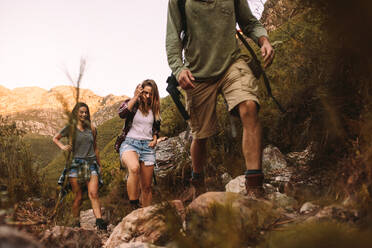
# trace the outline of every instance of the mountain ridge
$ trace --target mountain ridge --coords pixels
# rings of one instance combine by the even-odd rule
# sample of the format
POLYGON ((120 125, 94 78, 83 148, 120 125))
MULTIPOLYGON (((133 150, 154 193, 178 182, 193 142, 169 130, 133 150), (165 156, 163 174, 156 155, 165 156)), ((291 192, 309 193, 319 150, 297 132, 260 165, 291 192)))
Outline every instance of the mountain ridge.
MULTIPOLYGON (((63 85, 54 87, 49 90, 43 89, 39 87, 20 87, 10 90, 5 87, 0 85, 0 115, 4 116, 8 116, 10 120, 15 121, 16 125, 27 132, 50 136, 55 134, 67 122, 66 111, 70 112, 75 104, 77 91, 76 87, 63 85)), ((79 89, 79 101, 84 102, 89 106, 92 121, 96 126, 117 115, 117 108, 122 101, 128 98, 126 95, 118 96, 111 94, 103 97, 97 95, 89 89, 79 89)))

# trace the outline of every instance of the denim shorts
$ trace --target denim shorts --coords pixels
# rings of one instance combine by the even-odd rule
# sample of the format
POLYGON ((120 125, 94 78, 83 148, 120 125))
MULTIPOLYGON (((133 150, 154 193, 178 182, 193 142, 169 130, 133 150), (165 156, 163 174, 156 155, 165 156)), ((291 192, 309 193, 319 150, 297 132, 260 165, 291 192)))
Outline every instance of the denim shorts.
POLYGON ((91 161, 88 161, 84 159, 74 158, 72 161, 72 163, 69 172, 68 177, 77 178, 78 176, 78 171, 77 167, 81 166, 85 163, 88 163, 89 167, 90 175, 94 175, 98 176, 99 175, 98 168, 97 162, 95 160, 91 161))
POLYGON ((140 161, 144 162, 145 167, 146 166, 150 166, 155 165, 156 161, 156 156, 155 149, 148 146, 151 141, 152 140, 139 140, 127 137, 126 137, 125 141, 121 144, 120 149, 120 157, 122 157, 122 154, 127 151, 134 151, 138 154, 139 158, 140 161))

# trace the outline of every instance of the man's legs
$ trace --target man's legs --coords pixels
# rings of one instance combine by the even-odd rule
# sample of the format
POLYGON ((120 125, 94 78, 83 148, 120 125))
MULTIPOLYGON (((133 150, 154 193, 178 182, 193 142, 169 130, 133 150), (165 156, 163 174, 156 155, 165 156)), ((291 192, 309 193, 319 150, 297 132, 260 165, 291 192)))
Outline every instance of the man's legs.
POLYGON ((205 186, 203 168, 206 162, 207 154, 207 138, 213 136, 217 131, 217 124, 216 107, 218 88, 218 84, 210 82, 205 82, 203 83, 196 83, 194 89, 188 90, 186 92, 186 102, 190 117, 189 124, 193 138, 190 149, 192 164, 192 176, 190 181, 191 187, 181 195, 181 199, 185 201, 189 200, 206 191, 205 186))
POLYGON ((242 145, 242 149, 246 167, 247 170, 261 170, 261 160, 262 147, 261 126, 258 120, 258 109, 257 104, 253 101, 246 101, 239 104, 239 113, 242 123, 243 128, 242 145))
POLYGON ((245 160, 246 170, 246 187, 248 196, 261 197, 263 194, 263 190, 262 186, 264 177, 262 171, 262 139, 261 128, 260 124, 258 120, 258 105, 253 101, 245 101, 239 104, 239 113, 242 123, 243 127, 242 148, 243 155, 245 160))
POLYGON ((191 154, 192 165, 193 173, 196 174, 202 174, 203 172, 203 167, 206 162, 206 157, 207 149, 206 145, 207 139, 193 139, 192 141, 190 150, 191 154))
POLYGON ((229 107, 229 111, 234 111, 231 113, 238 113, 242 122, 243 129, 242 146, 242 152, 245 160, 246 172, 246 187, 248 195, 261 197, 262 193, 263 175, 261 168, 262 143, 261 128, 258 119, 258 89, 257 80, 245 61, 240 59, 233 63, 223 77, 222 86, 222 90, 229 107))

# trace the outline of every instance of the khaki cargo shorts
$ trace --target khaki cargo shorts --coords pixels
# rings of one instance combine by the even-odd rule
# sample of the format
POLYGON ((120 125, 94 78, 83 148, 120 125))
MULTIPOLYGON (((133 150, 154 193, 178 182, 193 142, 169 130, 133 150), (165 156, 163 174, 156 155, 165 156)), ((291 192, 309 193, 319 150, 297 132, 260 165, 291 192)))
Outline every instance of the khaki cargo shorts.
POLYGON ((189 125, 190 125, 193 138, 202 139, 212 136, 217 133, 218 129, 216 110, 217 97, 220 92, 222 94, 227 103, 229 112, 240 103, 248 100, 253 101, 259 104, 257 93, 258 91, 257 80, 254 76, 251 70, 243 59, 239 59, 233 63, 218 81, 195 83, 195 89, 186 90, 186 106, 190 116, 189 125))

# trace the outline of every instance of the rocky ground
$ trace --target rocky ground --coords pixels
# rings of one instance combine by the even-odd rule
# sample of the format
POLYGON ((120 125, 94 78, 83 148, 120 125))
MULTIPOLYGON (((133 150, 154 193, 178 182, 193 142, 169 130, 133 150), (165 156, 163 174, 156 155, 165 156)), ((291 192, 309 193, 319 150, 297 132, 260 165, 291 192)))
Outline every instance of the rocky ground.
MULTIPOLYGON (((244 222, 241 223, 250 223, 258 215, 261 221, 256 225, 261 233, 282 229, 294 223, 301 223, 318 222, 324 220, 333 220, 354 223, 360 218, 358 211, 349 207, 349 203, 322 205, 306 200, 310 192, 318 192, 322 187, 321 176, 315 177, 308 171, 312 170, 308 164, 312 158, 311 145, 302 152, 295 152, 284 155, 275 146, 267 146, 263 153, 263 169, 265 173, 265 199, 253 199, 245 197, 244 175, 233 178, 226 173, 222 175, 220 180, 225 184, 225 192, 208 192, 201 195, 188 204, 176 199, 135 210, 123 218, 116 226, 110 224, 107 232, 97 231, 95 225, 95 219, 92 210, 82 211, 80 216, 81 228, 48 225, 49 229, 45 231, 47 222, 45 209, 34 199, 30 202, 19 205, 13 213, 13 218, 18 221, 2 227, 0 241, 11 244, 9 247, 20 247, 12 244, 28 244, 22 247, 104 247, 108 248, 121 247, 147 247, 151 244, 161 244, 167 247, 177 247, 169 241, 169 223, 174 223, 174 216, 180 222, 178 227, 186 233, 190 228, 192 216, 196 215, 202 218, 208 218, 209 209, 214 206, 230 206, 234 217, 244 222), (20 228, 36 235, 38 241, 29 235, 24 235, 20 228), (173 215, 169 216, 170 209, 173 215)), ((186 143, 182 135, 167 139, 159 143, 157 150, 158 166, 156 175, 159 182, 176 168, 179 157, 189 159, 184 148, 186 143)), ((105 218, 109 222, 109 217, 106 213, 105 218)))

